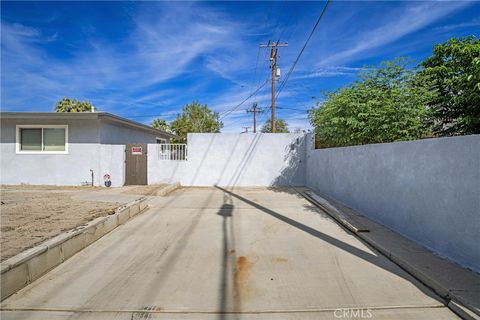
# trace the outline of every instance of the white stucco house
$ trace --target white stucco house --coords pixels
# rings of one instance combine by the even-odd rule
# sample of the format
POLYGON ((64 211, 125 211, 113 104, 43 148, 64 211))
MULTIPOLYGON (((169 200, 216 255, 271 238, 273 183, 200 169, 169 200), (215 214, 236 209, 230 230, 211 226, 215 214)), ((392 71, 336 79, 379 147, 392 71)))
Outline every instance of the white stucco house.
POLYGON ((91 184, 104 186, 104 175, 110 175, 111 186, 123 186, 126 181, 126 160, 130 151, 126 149, 126 145, 139 144, 131 151, 136 151, 135 155, 146 158, 147 144, 168 143, 174 135, 109 113, 99 112, 66 113, 46 112, 0 112, 1 128, 1 159, 0 176, 1 184, 23 184, 72 185, 91 184))

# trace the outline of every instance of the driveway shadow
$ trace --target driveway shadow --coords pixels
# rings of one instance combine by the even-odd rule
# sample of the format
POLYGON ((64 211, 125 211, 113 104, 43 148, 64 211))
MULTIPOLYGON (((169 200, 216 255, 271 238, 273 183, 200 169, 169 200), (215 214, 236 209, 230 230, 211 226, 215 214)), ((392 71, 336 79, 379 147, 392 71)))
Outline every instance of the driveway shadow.
MULTIPOLYGON (((442 298, 438 296, 432 291, 416 280, 400 267, 395 264, 386 258, 379 260, 377 256, 384 256, 372 247, 364 242, 360 239, 356 238, 373 252, 377 252, 377 255, 366 252, 340 240, 319 231, 304 224, 263 206, 240 195, 230 190, 217 186, 216 188, 231 196, 248 204, 264 213, 269 215, 293 227, 330 244, 340 249, 364 260, 371 264, 383 269, 404 279, 413 284, 426 295, 444 304, 446 303, 442 298)), ((354 234, 343 228, 347 233, 354 234)))

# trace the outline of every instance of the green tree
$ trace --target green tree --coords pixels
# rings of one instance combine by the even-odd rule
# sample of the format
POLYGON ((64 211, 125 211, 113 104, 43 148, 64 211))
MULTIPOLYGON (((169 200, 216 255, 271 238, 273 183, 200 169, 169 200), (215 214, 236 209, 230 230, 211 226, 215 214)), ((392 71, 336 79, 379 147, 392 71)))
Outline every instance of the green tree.
MULTIPOLYGON (((288 124, 282 119, 277 118, 275 121, 275 125, 276 133, 288 133, 290 132, 288 126, 288 124)), ((261 129, 261 132, 264 133, 271 133, 271 121, 269 118, 264 124, 261 129)))
POLYGON ((171 133, 172 131, 169 124, 163 119, 158 118, 154 120, 151 125, 153 128, 161 130, 167 132, 171 133))
POLYGON ((55 112, 91 112, 93 107, 91 103, 87 101, 79 101, 75 99, 71 99, 67 97, 64 98, 55 104, 54 108, 55 112))
POLYGON ((405 59, 395 59, 394 61, 384 62, 378 68, 368 69, 360 74, 357 81, 348 86, 326 94, 326 100, 322 103, 317 102, 317 107, 309 110, 309 119, 322 146, 329 147, 408 140, 420 138, 428 132, 427 124, 429 111, 425 106, 431 94, 425 79, 416 79, 415 70, 407 69, 405 59))
POLYGON ((439 135, 476 134, 480 133, 480 40, 472 36, 466 38, 454 38, 435 46, 432 55, 420 64, 424 69, 419 73, 419 77, 423 77, 432 82, 432 88, 438 93, 427 103, 432 110, 432 122, 434 132, 439 135))
POLYGON ((209 109, 207 105, 201 105, 196 100, 191 103, 186 105, 182 109, 182 113, 178 114, 176 119, 170 123, 170 127, 175 134, 180 138, 174 142, 186 143, 187 133, 218 133, 223 126, 223 124, 219 119, 219 114, 209 109))

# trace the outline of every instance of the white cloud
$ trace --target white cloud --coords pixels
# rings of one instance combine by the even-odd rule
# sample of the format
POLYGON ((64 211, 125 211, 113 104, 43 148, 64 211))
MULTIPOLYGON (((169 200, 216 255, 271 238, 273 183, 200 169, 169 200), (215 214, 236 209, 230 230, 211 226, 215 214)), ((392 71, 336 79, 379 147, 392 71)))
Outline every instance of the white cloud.
POLYGON ((345 41, 346 48, 337 52, 320 62, 322 66, 337 64, 344 64, 350 61, 358 60, 368 55, 376 54, 373 50, 394 42, 405 36, 423 28, 455 11, 471 4, 467 2, 434 2, 422 2, 418 3, 408 2, 406 6, 401 10, 395 10, 384 14, 384 19, 378 22, 379 26, 371 30, 364 31, 358 35, 353 35, 354 41, 345 41))
MULTIPOLYGON (((156 3, 146 7, 148 11, 137 12, 133 14, 134 27, 128 37, 115 43, 108 43, 92 39, 80 46, 81 50, 72 50, 71 58, 59 60, 51 55, 39 44, 57 40, 58 33, 46 36, 39 30, 22 24, 12 24, 2 21, 2 60, 4 67, 2 71, 2 107, 12 105, 16 108, 25 108, 35 95, 37 107, 50 108, 56 100, 64 96, 71 96, 79 98, 100 97, 97 101, 115 100, 115 103, 107 103, 100 107, 120 109, 118 101, 130 104, 134 102, 143 103, 154 103, 168 99, 168 92, 172 98, 178 97, 178 92, 165 91, 156 97, 144 89, 184 75, 191 75, 199 66, 195 63, 200 59, 205 59, 207 69, 217 72, 222 65, 215 61, 228 61, 228 68, 224 71, 230 73, 237 68, 242 68, 231 55, 243 45, 242 40, 232 36, 240 25, 231 21, 221 13, 203 8, 200 4, 190 3, 174 4, 156 3), (139 98, 131 102, 133 96, 139 98)), ((200 69, 197 77, 201 79, 205 69, 200 69)))
MULTIPOLYGON (((65 58, 59 59, 47 51, 45 44, 68 46, 61 30, 45 31, 27 25, 2 21, 2 108, 21 110, 51 110, 53 103, 64 96, 90 100, 102 110, 131 116, 156 115, 172 120, 183 105, 195 98, 220 113, 229 110, 246 98, 268 75, 268 51, 261 51, 255 85, 253 79, 258 51, 258 36, 266 27, 256 19, 240 19, 234 14, 229 15, 218 6, 208 3, 188 2, 150 2, 144 5, 132 5, 129 14, 128 29, 125 36, 114 43, 96 37, 100 31, 93 26, 83 25, 79 27, 86 36, 69 49, 65 58), (266 53, 266 61, 261 61, 266 53)), ((357 73, 360 69, 350 62, 375 54, 406 35, 413 33, 463 7, 469 3, 409 2, 396 6, 394 10, 382 12, 382 18, 366 20, 361 27, 350 28, 350 19, 356 13, 340 9, 341 14, 333 16, 317 32, 281 95, 277 105, 302 110, 313 103, 310 99, 304 103, 297 102, 321 90, 324 83, 357 73), (319 38, 330 42, 332 35, 334 39, 328 46, 319 38)), ((255 100, 266 109, 270 104, 270 86, 268 83, 257 95, 223 119, 225 132, 240 132, 245 125, 252 125, 252 115, 245 112, 255 100)), ((279 65, 287 71, 305 40, 303 30, 311 29, 311 21, 303 18, 294 23, 282 26, 288 30, 299 30, 289 41, 289 47, 281 50, 279 65)), ((305 112, 278 109, 278 114, 289 122, 292 129, 296 127, 310 128, 305 112)), ((268 108, 259 119, 259 125, 263 124, 269 113, 268 108)), ((148 122, 152 119, 148 118, 136 118, 148 122)))
POLYGON ((439 27, 435 28, 438 30, 445 31, 450 31, 452 30, 465 28, 478 27, 480 26, 480 19, 474 19, 471 21, 456 24, 452 24, 439 27))
POLYGON ((295 80, 315 78, 320 78, 340 76, 350 76, 355 75, 359 70, 365 70, 365 68, 357 67, 333 66, 328 66, 326 67, 319 67, 312 71, 304 72, 306 71, 300 72, 295 76, 290 79, 295 80))

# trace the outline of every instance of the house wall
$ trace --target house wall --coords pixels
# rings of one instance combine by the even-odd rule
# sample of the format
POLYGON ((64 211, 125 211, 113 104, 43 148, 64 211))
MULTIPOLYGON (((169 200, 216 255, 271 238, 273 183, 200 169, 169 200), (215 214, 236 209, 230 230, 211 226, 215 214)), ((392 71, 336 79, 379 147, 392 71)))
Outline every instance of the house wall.
POLYGON ((112 121, 106 120, 100 120, 101 125, 100 128, 100 142, 103 144, 120 144, 124 145, 130 143, 156 143, 156 138, 163 138, 169 141, 169 137, 161 134, 156 134, 147 130, 136 129, 136 128, 120 124, 112 121))
POLYGON ((100 144, 99 147, 100 152, 99 155, 99 168, 97 178, 97 182, 99 186, 104 186, 104 182, 103 176, 106 174, 110 174, 111 187, 119 187, 124 185, 125 179, 125 145, 117 144, 119 145, 104 144, 100 144))
POLYGON ((149 183, 159 183, 178 182, 186 186, 242 186, 305 185, 305 169, 304 165, 305 141, 301 134, 222 134, 196 133, 188 135, 188 161, 166 161, 158 160, 158 146, 149 145, 149 183))
POLYGON ((91 174, 90 169, 94 170, 96 176, 99 171, 99 157, 93 156, 99 153, 98 135, 99 129, 98 122, 85 120, 63 120, 1 119, 1 170, 0 175, 2 184, 18 184, 22 183, 31 184, 66 185, 78 185, 86 181, 91 182, 91 174), (68 154, 16 154, 16 147, 15 143, 16 135, 16 126, 21 124, 68 125, 68 144, 69 142, 68 154))
POLYGON ((390 143, 315 150, 309 147, 307 151, 307 169, 306 182, 307 186, 338 200, 385 225, 451 259, 480 272, 480 135, 431 139, 407 142, 390 143))
POLYGON ((155 143, 157 137, 169 139, 165 136, 152 133, 146 130, 137 129, 106 120, 77 119, 73 120, 14 119, 1 119, 1 167, 0 176, 2 184, 18 184, 79 185, 85 182, 91 183, 91 174, 90 169, 94 171, 94 184, 104 186, 103 174, 109 173, 111 177, 112 186, 120 186, 124 185, 125 167, 125 143, 155 143), (15 142, 16 136, 16 126, 21 124, 40 125, 68 125, 68 154, 17 154, 15 142))

